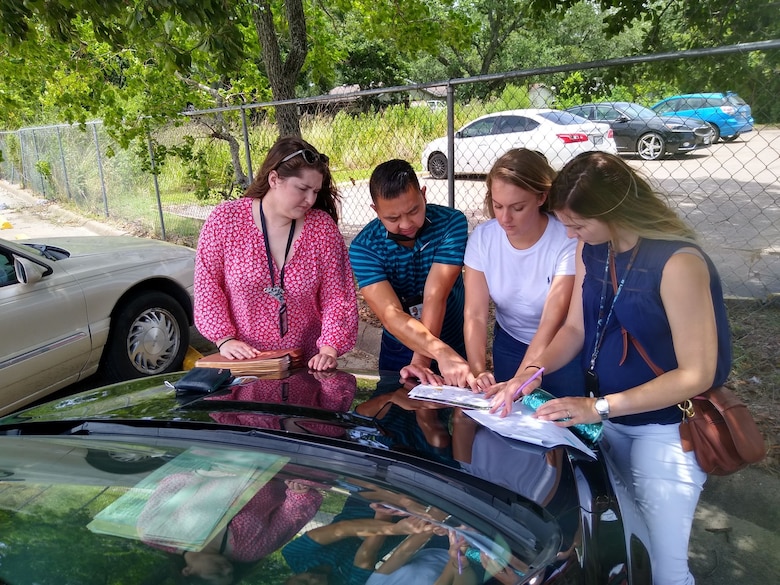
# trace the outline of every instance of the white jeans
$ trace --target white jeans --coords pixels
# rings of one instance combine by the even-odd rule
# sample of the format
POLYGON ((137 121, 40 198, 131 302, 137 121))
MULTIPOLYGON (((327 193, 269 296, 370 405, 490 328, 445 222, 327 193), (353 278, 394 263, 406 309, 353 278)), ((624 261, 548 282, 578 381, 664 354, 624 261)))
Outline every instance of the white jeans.
POLYGON ((605 454, 613 463, 627 486, 632 489, 636 503, 649 531, 651 559, 654 585, 693 585, 695 581, 688 567, 688 544, 696 506, 707 475, 698 465, 693 452, 684 452, 681 447, 678 424, 664 425, 653 424, 637 426, 623 425, 605 421, 602 447, 605 454))

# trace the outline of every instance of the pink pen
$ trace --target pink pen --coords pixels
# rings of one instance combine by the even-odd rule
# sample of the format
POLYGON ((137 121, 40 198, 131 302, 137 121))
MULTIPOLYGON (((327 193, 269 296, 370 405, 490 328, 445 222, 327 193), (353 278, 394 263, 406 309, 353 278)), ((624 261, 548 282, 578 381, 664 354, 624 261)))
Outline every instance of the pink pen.
MULTIPOLYGON (((524 389, 533 381, 542 376, 545 370, 545 367, 540 367, 536 372, 517 389, 512 398, 513 402, 519 397, 524 389)), ((505 402, 503 402, 497 410, 497 411, 501 411, 505 406, 505 402)))

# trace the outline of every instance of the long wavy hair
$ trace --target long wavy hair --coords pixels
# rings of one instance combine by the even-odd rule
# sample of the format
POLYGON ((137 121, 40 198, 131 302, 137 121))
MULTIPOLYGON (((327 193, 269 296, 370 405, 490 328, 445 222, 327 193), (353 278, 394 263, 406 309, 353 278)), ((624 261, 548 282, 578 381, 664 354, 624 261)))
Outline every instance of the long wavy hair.
MULTIPOLYGON (((544 157, 534 151, 524 148, 510 150, 497 159, 487 175, 486 180, 487 193, 485 198, 483 211, 489 218, 494 218, 492 186, 496 180, 501 181, 512 185, 540 196, 547 195, 555 177, 555 172, 544 157)), ((549 210, 549 204, 547 200, 538 208, 542 214, 549 210)))
POLYGON ((325 211, 338 223, 338 212, 340 195, 332 176, 327 159, 323 159, 318 150, 309 143, 299 137, 282 137, 276 141, 269 151, 260 169, 245 193, 246 197, 262 199, 268 192, 270 188, 268 177, 271 171, 276 171, 280 178, 301 177, 304 169, 313 169, 321 173, 323 177, 322 184, 318 192, 313 208, 325 211), (283 158, 299 150, 309 150, 317 156, 317 160, 313 163, 307 162, 303 155, 295 156, 282 163, 283 158))
POLYGON ((634 233, 642 238, 696 242, 696 233, 668 204, 665 198, 653 189, 650 183, 618 156, 597 151, 580 154, 568 163, 558 174, 551 186, 548 198, 551 211, 568 210, 585 219, 594 218, 607 223, 614 235, 617 228, 634 233))

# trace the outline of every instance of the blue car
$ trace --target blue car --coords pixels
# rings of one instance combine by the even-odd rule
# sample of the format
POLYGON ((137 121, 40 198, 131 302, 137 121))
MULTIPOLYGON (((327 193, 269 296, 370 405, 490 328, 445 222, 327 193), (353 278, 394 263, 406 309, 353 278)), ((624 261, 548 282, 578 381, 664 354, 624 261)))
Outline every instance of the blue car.
POLYGON ((734 140, 741 134, 752 131, 754 121, 750 107, 738 94, 731 92, 724 93, 700 93, 679 95, 667 98, 653 105, 652 109, 661 116, 690 117, 701 119, 708 123, 713 130, 712 143, 718 142, 721 138, 725 141, 730 142, 734 140))

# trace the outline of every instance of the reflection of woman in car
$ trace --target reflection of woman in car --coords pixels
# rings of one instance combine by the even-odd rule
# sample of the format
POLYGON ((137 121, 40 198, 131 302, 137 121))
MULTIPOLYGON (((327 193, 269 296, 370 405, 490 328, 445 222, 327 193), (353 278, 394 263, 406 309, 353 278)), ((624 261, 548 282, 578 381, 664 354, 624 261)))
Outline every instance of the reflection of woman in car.
MULTIPOLYGON (((347 372, 338 370, 329 372, 312 372, 300 370, 281 380, 269 379, 258 379, 247 383, 231 386, 229 393, 208 396, 205 401, 263 403, 285 404, 293 407, 312 407, 337 413, 348 413, 357 390, 357 382, 355 376, 347 372)), ((259 412, 231 409, 229 404, 219 404, 221 408, 209 413, 212 419, 223 424, 246 426, 257 428, 294 430, 294 432, 313 433, 325 436, 343 436, 345 432, 343 425, 314 418, 308 419, 300 415, 294 416, 281 413, 259 412)))
POLYGON ((178 538, 185 540, 190 527, 196 531, 198 517, 221 499, 233 477, 221 475, 204 475, 195 472, 174 474, 163 479, 145 506, 138 522, 139 533, 147 544, 169 552, 182 555, 184 566, 181 572, 186 577, 197 577, 216 585, 233 583, 235 563, 250 563, 260 560, 290 540, 316 513, 322 501, 322 495, 302 480, 285 480, 271 479, 240 510, 219 533, 198 552, 162 545, 151 536, 160 522, 164 521, 169 532, 173 529, 178 538))
MULTIPOLYGON (((464 334, 468 359, 478 389, 483 390, 494 384, 538 369, 537 359, 565 320, 574 281, 574 257, 576 241, 567 237, 565 228, 548 210, 547 197, 555 172, 541 155, 526 149, 512 149, 499 158, 489 172, 486 181, 485 213, 493 219, 476 227, 469 238, 465 254, 465 287, 464 334), (486 355, 489 303, 494 301, 496 318, 493 345, 493 373, 486 372, 486 355)), ((544 380, 544 388, 557 396, 583 394, 582 372, 576 359, 544 380)))
MULTIPOLYGON (((549 372, 566 363, 584 347, 583 363, 592 397, 563 397, 540 405, 535 416, 564 426, 604 421, 603 452, 619 471, 619 477, 634 494, 639 510, 648 527, 654 584, 672 585, 694 583, 687 562, 688 542, 697 502, 706 477, 692 452, 683 451, 679 429, 682 416, 678 404, 726 381, 731 367, 730 335, 720 280, 714 265, 695 242, 695 233, 653 190, 649 183, 617 156, 592 151, 575 158, 561 171, 550 190, 551 206, 572 235, 580 239, 576 283, 567 321, 537 362, 549 372)), ((521 381, 506 387, 493 401, 509 403, 521 381)), ((531 392, 538 382, 532 381, 524 392, 531 392)))
POLYGON ((336 368, 338 356, 352 349, 356 340, 358 319, 355 286, 345 243, 336 224, 338 193, 332 179, 327 157, 299 138, 288 137, 278 140, 270 150, 255 179, 241 199, 222 203, 210 215, 201 231, 197 251, 195 278, 195 321, 200 333, 216 344, 223 356, 233 359, 253 358, 262 350, 301 347, 310 368, 320 370, 336 368))

